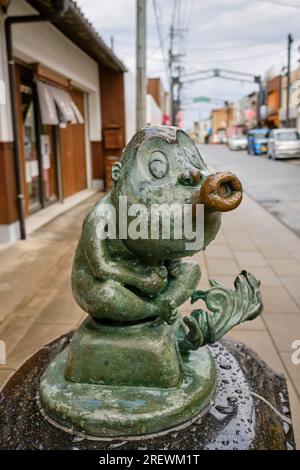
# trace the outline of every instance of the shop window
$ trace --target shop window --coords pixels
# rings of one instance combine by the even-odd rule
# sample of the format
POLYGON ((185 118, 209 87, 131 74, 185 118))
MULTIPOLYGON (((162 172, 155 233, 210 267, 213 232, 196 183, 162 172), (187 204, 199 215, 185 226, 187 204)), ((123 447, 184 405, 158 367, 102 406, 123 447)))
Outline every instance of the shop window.
POLYGON ((29 85, 25 84, 21 84, 20 88, 21 94, 22 117, 23 131, 23 141, 25 164, 25 177, 29 202, 29 212, 31 213, 41 208, 40 179, 39 165, 37 147, 37 137, 35 121, 35 113, 33 97, 33 88, 29 85))

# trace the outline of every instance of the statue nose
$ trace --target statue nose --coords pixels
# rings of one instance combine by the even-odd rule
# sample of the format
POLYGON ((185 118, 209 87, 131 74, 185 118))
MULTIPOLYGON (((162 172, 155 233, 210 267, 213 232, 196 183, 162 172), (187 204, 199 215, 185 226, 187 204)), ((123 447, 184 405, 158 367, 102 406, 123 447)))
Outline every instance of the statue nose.
POLYGON ((230 172, 219 172, 208 176, 202 186, 199 195, 199 202, 205 205, 206 210, 223 212, 230 211, 238 207, 242 199, 242 194, 243 192, 241 183, 237 177, 230 172))

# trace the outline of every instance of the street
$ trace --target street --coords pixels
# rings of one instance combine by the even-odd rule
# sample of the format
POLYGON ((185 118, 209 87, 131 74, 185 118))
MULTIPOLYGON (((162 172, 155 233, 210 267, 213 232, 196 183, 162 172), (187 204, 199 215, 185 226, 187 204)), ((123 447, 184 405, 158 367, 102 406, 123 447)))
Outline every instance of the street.
POLYGON ((245 151, 230 151, 226 145, 199 145, 200 153, 209 164, 218 170, 226 170, 231 171, 237 175, 241 181, 245 192, 249 195, 297 234, 300 235, 300 204, 299 195, 300 173, 300 160, 269 160, 266 155, 251 156, 245 151))

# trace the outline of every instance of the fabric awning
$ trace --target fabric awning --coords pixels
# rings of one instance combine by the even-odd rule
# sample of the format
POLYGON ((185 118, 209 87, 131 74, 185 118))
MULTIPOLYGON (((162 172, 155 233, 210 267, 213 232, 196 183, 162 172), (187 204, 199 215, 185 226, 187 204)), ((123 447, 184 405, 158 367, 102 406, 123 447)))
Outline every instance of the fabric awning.
POLYGON ((78 107, 75 102, 71 99, 71 105, 77 120, 79 124, 84 124, 84 119, 78 107))
POLYGON ((49 125, 59 125, 59 120, 56 106, 52 94, 50 86, 40 81, 37 81, 37 89, 40 108, 40 111, 42 124, 49 125))
POLYGON ((51 87, 51 92, 54 100, 58 108, 60 117, 60 121, 64 123, 69 123, 76 124, 76 119, 71 103, 72 100, 70 96, 66 91, 53 87, 51 87))
POLYGON ((40 107, 42 124, 49 125, 56 125, 68 123, 74 124, 78 123, 83 124, 84 120, 82 115, 79 109, 69 93, 66 91, 37 80, 37 87, 40 107))

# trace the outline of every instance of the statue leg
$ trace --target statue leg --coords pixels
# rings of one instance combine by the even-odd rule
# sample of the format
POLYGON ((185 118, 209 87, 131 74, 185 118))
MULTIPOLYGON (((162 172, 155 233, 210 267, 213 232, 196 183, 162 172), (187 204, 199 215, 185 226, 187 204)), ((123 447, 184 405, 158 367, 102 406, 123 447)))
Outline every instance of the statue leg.
POLYGON ((97 319, 109 319, 114 321, 127 322, 142 320, 157 316, 157 307, 150 301, 145 300, 134 293, 119 283, 112 280, 104 281, 100 281, 90 274, 82 270, 81 274, 77 272, 76 277, 72 282, 73 294, 79 306, 93 317, 97 319))

